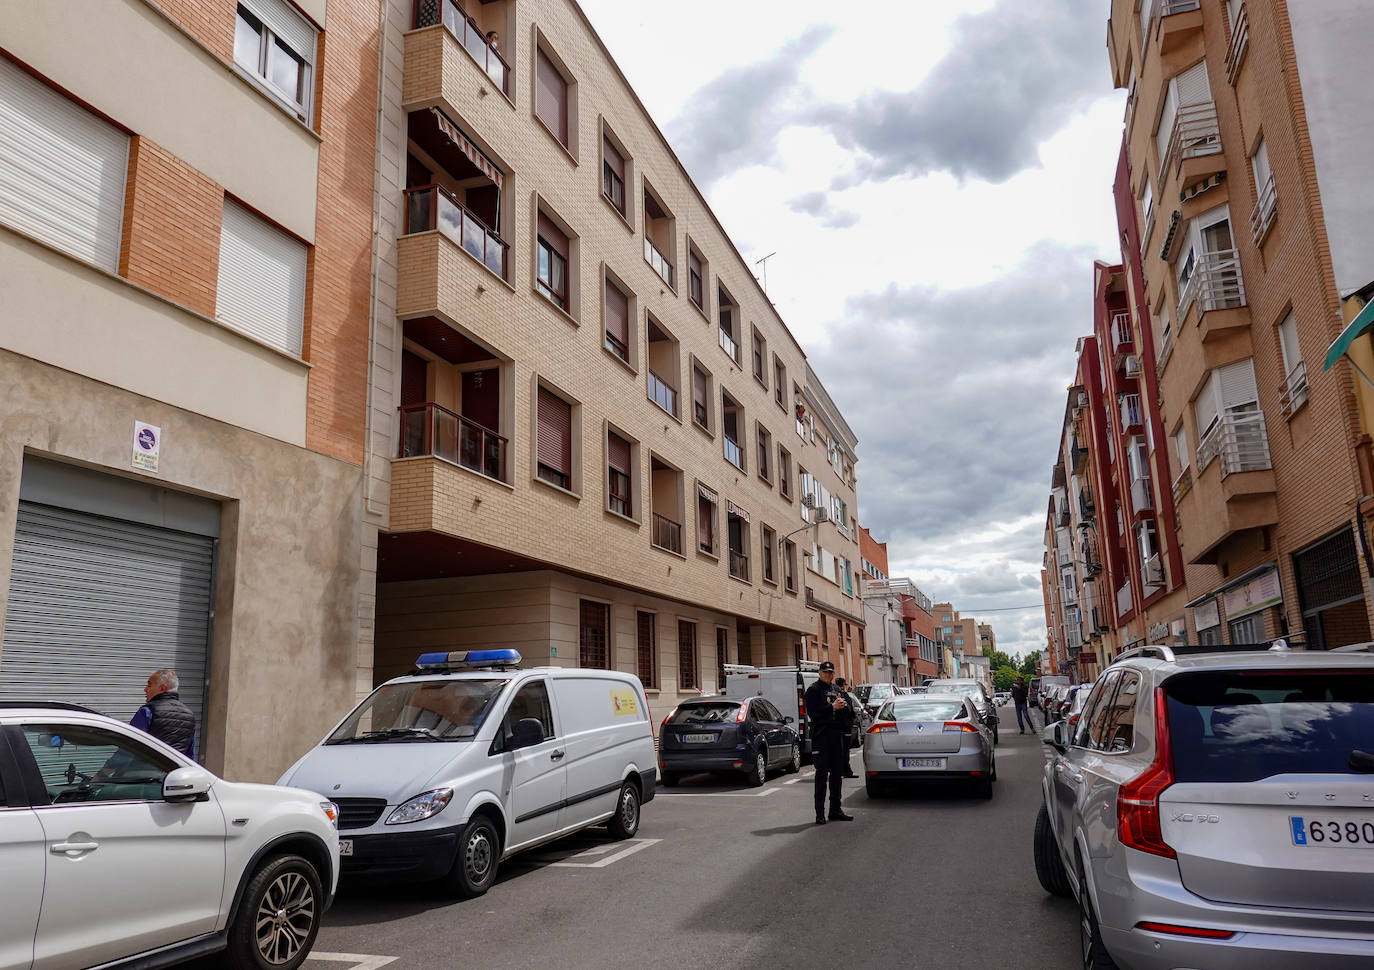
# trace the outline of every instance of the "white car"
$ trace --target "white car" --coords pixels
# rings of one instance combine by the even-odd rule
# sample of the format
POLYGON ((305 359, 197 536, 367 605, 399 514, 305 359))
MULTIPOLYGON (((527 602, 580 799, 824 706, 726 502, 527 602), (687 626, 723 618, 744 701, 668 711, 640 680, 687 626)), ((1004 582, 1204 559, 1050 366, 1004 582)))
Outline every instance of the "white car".
POLYGON ((309 792, 224 781, 152 737, 125 724, 70 704, 0 705, 0 970, 65 970, 108 965, 154 967, 225 950, 234 967, 292 970, 306 958, 338 882, 338 845, 334 805, 309 792))
POLYGON ((423 654, 414 673, 383 683, 281 778, 281 782, 325 791, 340 805, 341 854, 345 874, 374 878, 443 879, 449 891, 466 898, 482 894, 494 883, 499 862, 517 852, 605 822, 613 838, 630 838, 638 831, 641 805, 655 796, 656 759, 644 687, 634 675, 601 669, 544 667, 518 670, 520 655, 512 649, 423 654))

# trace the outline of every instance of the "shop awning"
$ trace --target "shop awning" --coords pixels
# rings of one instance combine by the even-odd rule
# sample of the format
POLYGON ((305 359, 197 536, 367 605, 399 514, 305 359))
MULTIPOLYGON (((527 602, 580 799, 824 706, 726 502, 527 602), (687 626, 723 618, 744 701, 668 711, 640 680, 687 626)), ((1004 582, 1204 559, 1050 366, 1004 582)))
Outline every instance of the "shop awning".
POLYGON ((1329 370, 1342 356, 1346 354, 1353 341, 1374 327, 1374 301, 1370 301, 1360 312, 1354 320, 1350 323, 1330 346, 1325 359, 1323 370, 1329 370))

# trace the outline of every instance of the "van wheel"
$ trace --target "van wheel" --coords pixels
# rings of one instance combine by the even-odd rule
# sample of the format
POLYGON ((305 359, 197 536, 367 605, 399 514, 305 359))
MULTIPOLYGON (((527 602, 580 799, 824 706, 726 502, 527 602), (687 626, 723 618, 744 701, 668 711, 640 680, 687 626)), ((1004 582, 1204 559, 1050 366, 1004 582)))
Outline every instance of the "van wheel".
POLYGON ((485 815, 477 815, 470 820, 460 836, 457 857, 452 868, 445 878, 445 883, 450 892, 463 898, 473 898, 484 894, 494 882, 499 864, 500 850, 499 837, 492 822, 485 815))
POLYGON ((318 874, 311 863, 298 855, 283 855, 269 860, 255 873, 247 886, 235 921, 228 931, 228 945, 224 955, 225 966, 255 970, 293 970, 301 964, 309 953, 318 932, 324 899, 318 874))
POLYGON ((1062 897, 1068 897, 1071 891, 1066 872, 1050 822, 1047 808, 1042 801, 1036 821, 1033 846, 1034 862, 1037 877, 1043 889, 1052 895, 1062 897))
POLYGON ((640 798, 638 790, 632 782, 627 781, 623 784, 618 798, 616 811, 608 824, 609 835, 613 838, 619 840, 632 838, 637 832, 640 822, 640 798))
POLYGON ((767 772, 767 762, 766 749, 760 747, 755 753, 754 760, 751 768, 746 771, 746 779, 749 785, 755 787, 761 786, 765 783, 767 772))
POLYGON ((790 759, 784 769, 786 773, 798 773, 801 767, 801 758, 800 747, 797 742, 793 742, 791 746, 791 752, 790 759))

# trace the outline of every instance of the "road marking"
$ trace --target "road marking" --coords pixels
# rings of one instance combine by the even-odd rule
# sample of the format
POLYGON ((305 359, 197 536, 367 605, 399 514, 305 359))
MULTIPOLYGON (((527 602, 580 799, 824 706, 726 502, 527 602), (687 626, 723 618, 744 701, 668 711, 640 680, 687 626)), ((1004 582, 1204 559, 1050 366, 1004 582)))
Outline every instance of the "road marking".
POLYGON ((345 970, 376 970, 396 961, 398 957, 340 953, 312 952, 306 957, 307 961, 337 962, 351 964, 345 970))
POLYGON ((765 788, 757 792, 748 793, 736 792, 658 792, 656 798, 695 797, 744 797, 755 798, 764 797, 779 790, 777 786, 765 788))
POLYGON ((633 839, 609 845, 595 845, 570 855, 562 854, 543 854, 528 857, 530 861, 550 867, 591 868, 603 868, 622 860, 639 851, 658 843, 662 839, 633 839), (613 850, 618 850, 602 859, 595 858, 613 850))

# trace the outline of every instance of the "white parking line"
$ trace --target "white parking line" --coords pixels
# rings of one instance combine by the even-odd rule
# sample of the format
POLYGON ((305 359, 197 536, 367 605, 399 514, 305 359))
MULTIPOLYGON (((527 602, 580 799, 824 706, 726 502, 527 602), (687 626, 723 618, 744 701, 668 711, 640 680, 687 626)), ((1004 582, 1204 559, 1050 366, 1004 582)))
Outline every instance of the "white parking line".
POLYGON ((398 957, 341 953, 312 952, 306 957, 307 961, 337 962, 351 964, 344 970, 376 970, 396 961, 398 957))
POLYGON ((530 861, 550 867, 593 868, 604 868, 641 850, 658 843, 662 839, 631 839, 621 843, 593 846, 569 856, 553 854, 535 855, 530 857, 530 861), (601 859, 595 857, 617 849, 614 853, 601 859), (580 859, 593 861, 575 861, 580 859))
POLYGON ((755 798, 764 797, 779 790, 777 786, 766 788, 750 793, 738 792, 658 792, 655 797, 659 798, 694 797, 746 797, 755 798))

